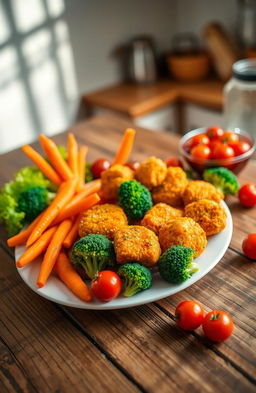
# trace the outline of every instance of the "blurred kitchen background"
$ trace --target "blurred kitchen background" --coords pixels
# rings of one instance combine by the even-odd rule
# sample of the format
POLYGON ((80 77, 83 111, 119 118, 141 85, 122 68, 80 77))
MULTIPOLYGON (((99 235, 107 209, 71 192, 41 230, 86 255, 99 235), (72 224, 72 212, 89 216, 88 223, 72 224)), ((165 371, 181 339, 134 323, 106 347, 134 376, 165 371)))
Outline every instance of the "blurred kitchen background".
POLYGON ((73 123, 95 113, 117 113, 133 119, 136 123, 145 127, 183 132, 195 127, 214 124, 223 125, 223 86, 230 77, 233 62, 240 58, 255 56, 256 42, 256 0, 140 0, 136 1, 114 0, 0 0, 0 154, 26 143, 35 140, 38 133, 44 132, 50 135, 63 131, 73 123))

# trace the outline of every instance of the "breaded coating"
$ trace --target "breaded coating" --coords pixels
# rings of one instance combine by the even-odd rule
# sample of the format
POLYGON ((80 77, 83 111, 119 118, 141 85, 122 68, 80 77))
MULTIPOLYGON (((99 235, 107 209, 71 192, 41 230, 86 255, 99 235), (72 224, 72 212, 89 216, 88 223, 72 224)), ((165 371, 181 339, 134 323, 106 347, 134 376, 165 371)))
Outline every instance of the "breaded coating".
POLYGON ((155 187, 161 184, 164 180, 166 176, 167 168, 165 163, 161 159, 151 156, 153 157, 149 157, 146 161, 142 162, 136 170, 135 173, 135 178, 150 190, 155 187))
POLYGON ((158 239, 154 232, 142 226, 126 226, 116 231, 114 238, 114 246, 116 254, 116 259, 119 264, 123 264, 127 262, 137 262, 145 266, 149 267, 153 266, 158 262, 161 252, 161 251, 158 239))
POLYGON ((154 203, 158 203, 162 202, 170 205, 175 207, 179 207, 183 205, 182 195, 188 183, 187 177, 185 173, 182 168, 178 167, 169 167, 167 170, 166 178, 162 184, 152 190, 152 195, 154 203))
POLYGON ((115 205, 111 204, 104 204, 100 205, 96 205, 84 212, 81 216, 79 227, 79 236, 82 237, 88 234, 101 234, 106 236, 111 240, 113 240, 115 232, 119 229, 127 225, 127 218, 125 214, 121 208, 115 205))
POLYGON ((102 173, 101 178, 102 183, 101 187, 101 191, 106 200, 113 200, 117 199, 117 191, 119 187, 124 181, 131 180, 134 178, 134 171, 132 171, 129 167, 117 164, 102 173))
POLYGON ((185 210, 185 216, 191 218, 199 224, 203 229, 205 231, 207 236, 213 235, 218 233, 224 229, 226 225, 226 217, 227 219, 226 213, 223 207, 219 204, 214 201, 205 199, 200 200, 186 205, 185 210))
POLYGON ((173 220, 167 225, 161 228, 159 232, 159 241, 163 252, 169 248, 174 245, 181 245, 185 247, 189 247, 195 251, 195 257, 199 256, 204 250, 207 244, 207 240, 205 232, 193 219, 185 217, 181 217, 173 220))
POLYGON ((143 219, 142 218, 141 224, 154 232, 158 235, 160 228, 165 225, 169 223, 169 221, 178 217, 183 217, 184 213, 182 209, 177 209, 168 205, 164 203, 157 203, 159 204, 154 205, 146 214, 143 219))
POLYGON ((224 198, 224 195, 219 191, 211 184, 207 182, 199 180, 195 180, 197 181, 190 181, 185 190, 183 194, 183 200, 185 205, 201 199, 205 199, 212 200, 218 203, 224 198))

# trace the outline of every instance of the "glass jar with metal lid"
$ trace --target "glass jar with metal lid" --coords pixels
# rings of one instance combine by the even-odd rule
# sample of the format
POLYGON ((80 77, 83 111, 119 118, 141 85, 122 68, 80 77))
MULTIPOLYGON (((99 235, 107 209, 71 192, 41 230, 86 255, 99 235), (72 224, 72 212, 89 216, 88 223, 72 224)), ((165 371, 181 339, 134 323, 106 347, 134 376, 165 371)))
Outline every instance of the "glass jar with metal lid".
POLYGON ((255 138, 256 136, 256 60, 241 60, 233 64, 233 76, 227 83, 224 88, 224 109, 225 129, 241 129, 247 131, 255 138))

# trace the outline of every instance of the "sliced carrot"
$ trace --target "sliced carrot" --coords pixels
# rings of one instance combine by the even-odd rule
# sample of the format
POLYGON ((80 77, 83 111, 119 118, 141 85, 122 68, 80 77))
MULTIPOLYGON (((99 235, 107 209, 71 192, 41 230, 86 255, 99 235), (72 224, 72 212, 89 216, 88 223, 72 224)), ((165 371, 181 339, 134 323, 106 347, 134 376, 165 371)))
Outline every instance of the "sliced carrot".
POLYGON ((127 128, 129 129, 126 129, 125 133, 121 141, 121 143, 115 157, 113 162, 112 165, 118 164, 122 164, 122 165, 126 163, 130 153, 132 149, 133 144, 135 135, 135 130, 133 129, 127 128))
POLYGON ((29 246, 35 242, 41 235, 50 225, 54 220, 58 214, 63 208, 70 200, 74 194, 77 183, 77 179, 73 178, 65 183, 58 192, 55 198, 48 208, 44 211, 42 216, 30 235, 27 241, 27 246, 29 246))
POLYGON ((63 242, 67 234, 70 230, 72 225, 72 220, 65 220, 59 225, 52 238, 43 259, 40 269, 38 277, 37 284, 40 288, 44 286, 53 268, 61 250, 63 242))
POLYGON ((37 216, 35 220, 24 230, 18 234, 12 237, 7 240, 7 243, 9 247, 14 247, 26 242, 28 239, 33 230, 36 226, 38 223, 44 212, 43 212, 38 216, 37 216))
POLYGON ((28 248, 18 260, 16 264, 19 268, 23 267, 29 263, 34 260, 45 251, 49 244, 53 235, 55 232, 58 226, 54 226, 43 233, 41 237, 30 247, 28 248))
POLYGON ((78 147, 74 134, 70 133, 68 135, 68 163, 71 170, 74 175, 77 175, 78 173, 78 147))
POLYGON ((86 160, 86 156, 88 149, 88 147, 84 145, 83 147, 82 145, 78 153, 78 178, 79 178, 77 186, 77 191, 80 191, 83 187, 85 183, 85 170, 86 160))
POLYGON ((78 232, 80 220, 80 216, 78 215, 74 222, 72 227, 70 231, 67 235, 63 242, 63 247, 65 248, 69 248, 73 245, 75 241, 78 236, 78 232))
POLYGON ((58 186, 60 185, 62 181, 60 177, 57 173, 45 159, 35 150, 30 146, 28 145, 23 145, 22 148, 23 151, 35 164, 43 173, 48 179, 58 186))
POLYGON ((76 204, 73 204, 68 207, 64 210, 64 209, 61 211, 51 225, 55 225, 59 223, 65 219, 72 217, 78 214, 83 212, 93 206, 100 201, 100 196, 96 193, 94 193, 77 202, 76 204))
POLYGON ((68 258, 64 252, 61 252, 58 257, 55 265, 55 269, 57 273, 60 278, 73 293, 78 297, 84 301, 88 302, 92 300, 92 296, 90 291, 86 284, 75 270, 71 264, 68 258))
POLYGON ((47 156, 58 173, 64 181, 66 181, 72 178, 73 174, 65 160, 62 157, 54 141, 42 134, 40 134, 39 137, 40 142, 47 156))

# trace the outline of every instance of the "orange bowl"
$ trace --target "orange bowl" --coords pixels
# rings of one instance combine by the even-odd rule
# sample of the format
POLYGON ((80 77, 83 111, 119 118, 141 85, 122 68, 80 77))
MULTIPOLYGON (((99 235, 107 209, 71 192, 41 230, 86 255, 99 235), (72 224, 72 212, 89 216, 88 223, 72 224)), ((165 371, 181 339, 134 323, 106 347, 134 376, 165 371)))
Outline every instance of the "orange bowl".
POLYGON ((208 75, 210 66, 209 59, 208 55, 204 53, 189 55, 171 55, 167 57, 167 60, 170 73, 178 80, 183 81, 199 81, 203 79, 208 75))

